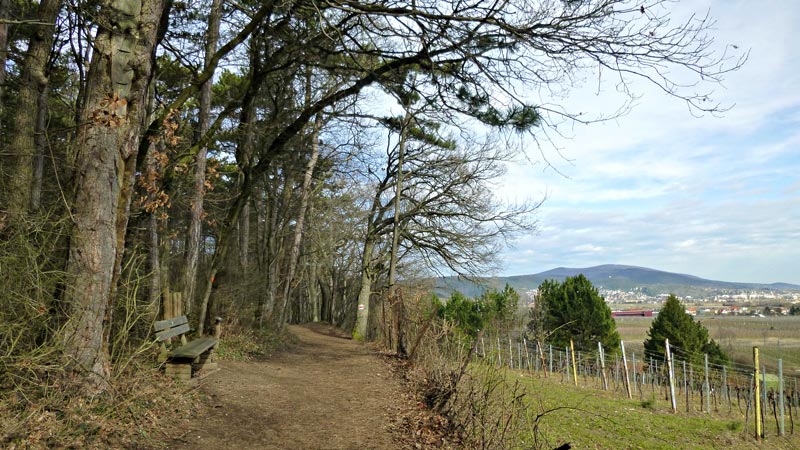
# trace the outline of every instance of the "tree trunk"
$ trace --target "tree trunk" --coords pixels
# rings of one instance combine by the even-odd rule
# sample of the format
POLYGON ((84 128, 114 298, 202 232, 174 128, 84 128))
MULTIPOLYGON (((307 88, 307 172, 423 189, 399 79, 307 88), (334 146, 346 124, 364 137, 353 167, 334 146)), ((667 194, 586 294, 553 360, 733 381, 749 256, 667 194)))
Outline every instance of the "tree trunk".
POLYGON ((2 128, 2 121, 4 105, 3 102, 3 94, 5 83, 7 59, 8 59, 8 23, 4 23, 3 20, 8 20, 10 17, 10 0, 0 0, 0 128, 2 128))
POLYGON ((106 389, 110 371, 108 338, 114 289, 113 283, 123 249, 125 227, 127 223, 134 168, 146 111, 148 89, 151 79, 159 23, 165 8, 164 0, 112 0, 101 9, 96 18, 98 28, 91 65, 87 78, 86 100, 76 140, 75 198, 72 215, 75 224, 71 236, 67 270, 70 282, 65 294, 66 305, 70 308, 69 319, 63 333, 64 349, 68 363, 83 380, 86 391, 90 395, 106 389))
POLYGON ((301 191, 301 197, 294 230, 294 234, 289 256, 283 295, 283 315, 280 319, 279 326, 283 327, 286 321, 285 313, 292 289, 303 235, 305 219, 311 192, 311 185, 314 171, 319 155, 319 135, 322 125, 322 113, 316 115, 316 117, 311 138, 311 154, 306 166, 301 191))
POLYGON ((6 204, 12 218, 22 219, 29 211, 34 177, 33 163, 36 152, 36 144, 35 140, 38 109, 37 105, 41 93, 46 91, 48 83, 47 68, 55 33, 55 22, 60 6, 60 0, 43 0, 39 6, 36 19, 44 25, 36 25, 28 45, 28 49, 22 68, 22 76, 14 115, 10 147, 13 154, 11 167, 9 169, 10 178, 6 192, 6 204))
POLYGON ((398 147, 397 175, 395 184, 394 211, 391 249, 390 254, 388 281, 388 300, 391 308, 392 318, 392 332, 391 341, 394 345, 395 352, 400 355, 405 355, 404 337, 402 328, 404 311, 402 297, 398 295, 396 284, 396 278, 400 232, 401 201, 403 182, 403 164, 407 141, 407 130, 410 125, 411 113, 408 109, 410 106, 406 105, 406 112, 400 132, 398 147))
MULTIPOLYGON (((189 232, 186 255, 183 285, 184 314, 191 315, 194 301, 197 281, 197 272, 202 236, 202 223, 204 211, 204 200, 208 146, 201 146, 195 159, 195 167, 192 193, 189 232)), ((221 14, 221 0, 212 0, 211 9, 209 15, 204 65, 204 69, 207 70, 217 49, 221 14)), ((209 79, 201 86, 198 116, 198 140, 204 136, 210 127, 210 119, 213 79, 209 79)))
POLYGON ((47 125, 48 113, 48 97, 49 89, 46 85, 39 94, 37 105, 36 132, 34 140, 36 149, 36 159, 34 164, 31 190, 30 207, 32 211, 36 211, 40 208, 45 159, 48 152, 47 125))
POLYGON ((364 246, 362 258, 361 283, 357 304, 358 304, 357 311, 356 322, 353 337, 358 340, 366 340, 368 331, 368 322, 370 307, 370 299, 372 291, 372 271, 371 262, 375 244, 368 233, 364 246))

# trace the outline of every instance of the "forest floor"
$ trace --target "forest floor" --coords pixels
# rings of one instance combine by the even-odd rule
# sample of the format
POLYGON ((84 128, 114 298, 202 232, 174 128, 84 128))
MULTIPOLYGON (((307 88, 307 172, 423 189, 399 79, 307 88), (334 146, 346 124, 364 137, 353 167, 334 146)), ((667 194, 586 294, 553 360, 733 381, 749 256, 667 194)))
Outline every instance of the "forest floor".
POLYGON ((168 447, 178 449, 213 448, 248 449, 374 449, 379 450, 409 447, 406 423, 410 412, 420 409, 389 362, 365 345, 343 337, 330 327, 319 325, 289 326, 289 330, 299 341, 287 351, 277 354, 265 361, 222 361, 220 370, 200 380, 198 386, 207 404, 198 414, 182 423, 175 424, 168 447))

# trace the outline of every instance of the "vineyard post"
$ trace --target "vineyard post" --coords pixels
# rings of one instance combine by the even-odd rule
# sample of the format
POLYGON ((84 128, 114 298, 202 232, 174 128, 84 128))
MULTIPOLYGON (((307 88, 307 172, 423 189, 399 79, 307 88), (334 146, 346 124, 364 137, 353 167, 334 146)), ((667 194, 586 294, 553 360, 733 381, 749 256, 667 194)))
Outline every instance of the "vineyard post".
POLYGON ((729 404, 729 413, 731 410, 731 405, 729 388, 727 378, 727 366, 723 365, 723 382, 724 394, 724 398, 726 398, 729 404))
POLYGON ((632 354, 632 362, 633 382, 634 385, 633 390, 636 391, 638 385, 637 380, 637 369, 635 352, 633 353, 632 354))
POLYGON ((605 371, 605 365, 604 354, 602 346, 602 343, 598 342, 598 347, 600 362, 600 371, 602 379, 603 387, 604 390, 608 390, 608 383, 605 371))
POLYGON ((784 389, 783 370, 783 366, 782 359, 778 359, 778 367, 779 389, 779 398, 780 420, 780 428, 779 432, 780 436, 785 436, 785 419, 784 406, 785 408, 784 399, 784 389))
POLYGON ((665 343, 666 355, 668 368, 670 391, 670 396, 673 413, 677 412, 677 408, 675 396, 674 381, 674 374, 672 358, 670 350, 669 340, 665 338, 665 343))
POLYGON ((620 342, 622 354, 624 374, 624 383, 626 388, 627 394, 628 399, 632 399, 632 394, 631 390, 629 374, 628 370, 627 359, 624 345, 624 341, 621 340, 620 342))
POLYGON ((762 364, 761 371, 761 395, 762 393, 761 406, 763 410, 761 418, 763 423, 762 426, 762 432, 766 434, 766 416, 768 413, 767 390, 766 377, 766 366, 762 364))
POLYGON ((689 386, 687 377, 686 366, 686 362, 684 359, 683 364, 683 376, 684 386, 686 405, 686 413, 690 412, 690 403, 689 386))
POLYGON ((523 365, 521 351, 521 343, 519 342, 517 342, 518 369, 521 370, 523 369, 523 365))
POLYGON ((705 412, 711 414, 710 401, 710 391, 709 376, 708 359, 708 355, 704 353, 704 383, 703 390, 704 388, 705 408, 705 412))
POLYGON ((553 374, 553 351, 551 343, 549 346, 549 362, 548 369, 549 373, 553 374))
POLYGON ((755 436, 757 440, 763 438, 761 415, 762 415, 761 408, 760 383, 759 382, 759 352, 758 347, 753 347, 754 367, 755 372, 754 374, 755 396, 754 394, 755 403, 754 407, 755 425, 755 436))
POLYGON ((572 360, 572 366, 574 382, 575 386, 578 386, 577 369, 574 348, 573 340, 571 338, 570 343, 570 353, 572 360))
POLYGON ((570 362, 572 356, 570 351, 570 347, 565 346, 565 358, 566 360, 564 365, 566 374, 566 378, 568 381, 571 376, 571 366, 570 362))

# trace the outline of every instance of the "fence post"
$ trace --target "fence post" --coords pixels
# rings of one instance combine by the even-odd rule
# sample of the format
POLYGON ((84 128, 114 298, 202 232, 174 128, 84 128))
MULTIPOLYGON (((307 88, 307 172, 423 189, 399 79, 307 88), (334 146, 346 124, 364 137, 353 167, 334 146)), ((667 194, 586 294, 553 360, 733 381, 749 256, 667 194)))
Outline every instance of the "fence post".
POLYGON ((571 375, 571 368, 570 359, 571 361, 570 348, 566 346, 565 347, 565 362, 564 367, 567 381, 568 381, 571 375))
POLYGON ((629 374, 628 370, 627 359, 624 345, 624 341, 621 340, 620 342, 622 354, 624 374, 624 383, 626 388, 627 394, 628 399, 632 399, 632 394, 631 390, 629 374))
POLYGON ((511 338, 509 336, 508 340, 509 344, 509 368, 512 369, 514 368, 513 353, 513 347, 511 338))
POLYGON ((498 359, 497 366, 500 368, 502 368, 502 359, 501 355, 502 351, 499 335, 497 338, 497 352, 498 359))
POLYGON ((553 351, 552 346, 553 345, 549 344, 549 366, 548 368, 550 373, 552 374, 553 372, 553 351))
POLYGON ((779 389, 779 400, 780 418, 779 435, 784 437, 785 433, 785 419, 784 406, 785 408, 784 399, 784 389, 783 370, 783 366, 782 359, 778 359, 778 367, 779 389))
POLYGON ((578 386, 577 370, 575 357, 573 340, 571 338, 570 343, 570 353, 572 360, 572 366, 574 382, 575 386, 578 386))
POLYGON ((600 369, 603 385, 603 390, 608 390, 608 383, 605 371, 605 367, 604 354, 602 344, 598 341, 599 356, 600 360, 600 369))
POLYGON ((683 364, 683 370, 684 386, 686 405, 686 412, 688 413, 690 410, 690 396, 689 391, 690 387, 688 382, 686 368, 686 362, 684 359, 683 364))
POLYGON ((669 378, 670 396, 673 413, 677 412, 676 398, 675 400, 674 377, 674 373, 671 353, 670 350, 669 340, 665 338, 665 344, 666 354, 668 369, 669 378))
POLYGON ((769 405, 767 399, 766 369, 765 364, 762 364, 761 370, 762 384, 761 388, 762 396, 762 409, 764 410, 762 413, 762 419, 763 423, 762 428, 762 432, 766 434, 766 418, 768 413, 768 409, 769 405))
POLYGON ((759 370, 759 352, 758 347, 753 347, 754 366, 755 370, 754 375, 755 393, 754 397, 755 401, 755 405, 754 409, 756 437, 757 440, 763 438, 762 425, 761 397, 760 393, 759 370))
POLYGON ((731 409, 731 407, 730 396, 728 383, 727 380, 727 366, 723 366, 723 381, 724 395, 729 404, 729 413, 731 409))
POLYGON ((703 386, 705 398, 705 412, 710 414, 711 410, 710 405, 710 389, 709 378, 708 359, 708 355, 704 353, 704 386, 703 386))
POLYGON ((633 382, 634 386, 633 389, 635 392, 638 388, 637 377, 637 369, 635 352, 633 353, 632 354, 632 364, 633 378, 633 382))

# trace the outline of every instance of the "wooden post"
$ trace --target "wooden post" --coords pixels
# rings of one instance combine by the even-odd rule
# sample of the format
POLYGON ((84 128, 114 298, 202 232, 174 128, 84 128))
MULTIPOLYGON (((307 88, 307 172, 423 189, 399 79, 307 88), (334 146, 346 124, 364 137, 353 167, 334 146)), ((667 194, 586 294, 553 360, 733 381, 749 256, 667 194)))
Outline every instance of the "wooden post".
POLYGON ((632 363, 633 379, 633 383, 634 385, 633 390, 636 391, 638 390, 637 373, 637 368, 635 352, 633 353, 632 354, 632 363))
POLYGON ((755 400, 754 414, 755 418, 755 428, 756 432, 755 437, 759 439, 763 438, 762 424, 761 401, 759 377, 759 352, 758 347, 753 347, 754 366, 755 370, 754 374, 755 394, 754 396, 755 400))
POLYGON ((729 388, 727 380, 727 366, 723 366, 723 380, 724 398, 726 398, 729 404, 729 413, 731 409, 730 395, 729 392, 729 388))
POLYGON ((780 416, 779 435, 784 437, 785 433, 785 415, 784 410, 785 406, 784 399, 784 389, 783 370, 783 366, 782 359, 778 359, 778 367, 779 389, 779 402, 780 416))
POLYGON ((766 369, 765 365, 762 365, 761 370, 761 384, 762 382, 761 388, 762 400, 761 405, 764 411, 762 413, 762 422, 763 420, 762 431, 765 437, 766 429, 766 414, 768 414, 767 388, 766 379, 766 369))
POLYGON ((602 380, 604 390, 608 390, 608 383, 605 371, 605 365, 604 354, 602 344, 598 341, 599 356, 600 360, 600 369, 602 380))
POLYGON ((575 386, 578 386, 577 370, 574 349, 574 344, 572 338, 570 341, 570 352, 572 360, 572 365, 574 382, 575 386))
POLYGON ((564 366, 566 374, 566 378, 567 380, 570 378, 571 374, 571 368, 570 359, 571 355, 570 354, 569 347, 565 347, 565 361, 566 359, 564 366))
POLYGON ((673 413, 677 411, 676 399, 675 398, 674 379, 674 375, 673 364, 670 350, 669 341, 668 339, 665 339, 665 343, 666 355, 668 367, 669 378, 670 392, 670 396, 673 413))
POLYGON ((690 396, 689 391, 690 387, 688 382, 686 368, 686 362, 684 359, 683 364, 683 370, 684 386, 686 405, 686 412, 688 413, 690 410, 690 396))
POLYGON ((704 387, 703 385, 705 400, 705 412, 710 414, 711 410, 710 405, 710 389, 709 378, 708 359, 708 355, 704 353, 704 387))
POLYGON ((501 352, 502 352, 501 348, 500 339, 498 335, 497 340, 497 354, 498 360, 497 365, 498 367, 502 367, 502 363, 501 352))
POLYGON ((624 344, 624 341, 620 341, 621 346, 624 374, 624 382, 626 389, 628 398, 632 400, 632 394, 628 369, 627 360, 624 344))

